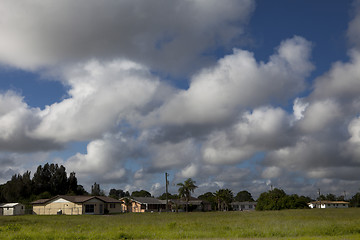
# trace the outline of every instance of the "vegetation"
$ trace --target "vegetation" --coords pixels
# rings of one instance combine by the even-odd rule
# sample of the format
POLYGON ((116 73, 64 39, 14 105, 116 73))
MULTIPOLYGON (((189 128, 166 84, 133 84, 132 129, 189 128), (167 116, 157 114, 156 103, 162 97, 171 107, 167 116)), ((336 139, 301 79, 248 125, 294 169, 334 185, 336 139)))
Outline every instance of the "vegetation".
POLYGON ((10 181, 0 186, 0 202, 17 202, 28 203, 34 200, 42 198, 48 198, 53 196, 65 194, 76 195, 83 195, 87 193, 82 186, 77 184, 77 179, 74 172, 71 172, 68 178, 64 165, 50 164, 47 163, 43 166, 39 165, 31 180, 31 172, 27 170, 23 175, 17 174, 13 175, 10 181))
POLYGON ((293 209, 298 209, 309 208, 307 204, 307 203, 311 201, 312 200, 308 198, 303 196, 299 196, 295 194, 293 195, 287 195, 284 190, 276 188, 272 190, 267 192, 262 193, 258 199, 257 202, 256 210, 270 210, 293 209))
POLYGON ((238 192, 236 196, 235 197, 235 201, 242 202, 253 202, 254 200, 250 192, 243 190, 245 191, 242 191, 238 192))
POLYGON ((178 190, 180 199, 181 198, 185 198, 186 202, 186 212, 188 212, 188 203, 191 197, 191 193, 195 192, 193 191, 198 187, 194 184, 197 183, 190 178, 183 183, 178 183, 179 188, 178 190))
POLYGON ((230 203, 233 202, 234 198, 232 191, 229 189, 221 189, 217 191, 216 190, 215 196, 217 203, 218 208, 216 208, 220 211, 226 211, 231 210, 230 203))
POLYGON ((100 215, 96 216, 87 215, 79 216, 34 216, 30 215, 9 217, 5 216, 0 217, 0 239, 8 240, 13 239, 55 239, 173 239, 237 239, 241 238, 254 239, 295 239, 299 240, 310 239, 360 239, 360 209, 311 209, 304 210, 263 211, 241 212, 216 212, 179 214, 173 213, 154 214, 148 213, 139 214, 133 213, 105 216, 100 215))
POLYGON ((150 195, 152 194, 145 190, 139 190, 141 191, 136 191, 132 192, 131 197, 153 197, 150 195))

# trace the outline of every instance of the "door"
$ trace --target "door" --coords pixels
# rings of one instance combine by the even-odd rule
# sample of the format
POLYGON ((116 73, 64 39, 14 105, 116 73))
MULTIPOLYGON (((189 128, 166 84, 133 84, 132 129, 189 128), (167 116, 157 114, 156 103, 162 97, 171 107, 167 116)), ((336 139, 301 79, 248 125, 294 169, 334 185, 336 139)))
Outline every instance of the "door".
POLYGON ((103 204, 100 204, 99 206, 100 210, 99 208, 100 211, 100 214, 104 214, 103 209, 103 204))

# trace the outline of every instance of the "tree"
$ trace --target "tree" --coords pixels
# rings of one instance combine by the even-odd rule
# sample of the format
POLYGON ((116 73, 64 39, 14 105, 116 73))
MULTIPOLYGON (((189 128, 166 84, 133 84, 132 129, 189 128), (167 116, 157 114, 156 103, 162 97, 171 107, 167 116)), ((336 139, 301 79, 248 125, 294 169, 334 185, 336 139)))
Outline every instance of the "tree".
POLYGON ((131 193, 131 197, 151 197, 151 193, 147 192, 149 191, 143 190, 139 190, 141 191, 135 191, 131 193))
POLYGON ((93 186, 92 184, 91 191, 91 195, 96 196, 102 196, 106 195, 103 193, 105 192, 100 189, 100 185, 95 182, 93 186))
POLYGON ((242 191, 238 192, 236 196, 235 197, 235 201, 242 202, 253 202, 254 200, 250 192, 243 190, 245 191, 242 191))
MULTIPOLYGON (((177 199, 180 197, 176 194, 172 194, 168 193, 168 199, 177 199)), ((158 197, 157 198, 161 200, 166 200, 166 193, 164 193, 158 197)))
POLYGON ((179 194, 179 198, 184 198, 186 202, 186 212, 188 212, 188 204, 191 197, 191 193, 195 192, 193 191, 198 187, 194 184, 197 183, 190 178, 189 178, 183 183, 178 183, 177 186, 179 186, 178 192, 179 194))
POLYGON ((262 193, 258 199, 257 202, 256 210, 271 210, 292 209, 298 209, 309 208, 307 204, 311 199, 307 197, 301 196, 299 198, 299 196, 295 194, 291 195, 287 195, 282 189, 279 189, 275 188, 274 190, 262 193))
POLYGON ((118 190, 116 189, 110 189, 109 193, 109 197, 116 198, 114 199, 119 199, 125 197, 125 192, 123 190, 119 189, 118 190))
POLYGON ((232 191, 229 189, 221 189, 215 192, 216 201, 217 199, 218 209, 220 211, 226 211, 230 210, 230 204, 233 200, 234 199, 232 191))
POLYGON ((350 206, 353 207, 360 207, 360 192, 356 193, 350 200, 350 206))
POLYGON ((208 192, 203 194, 199 196, 198 195, 198 199, 199 199, 210 202, 211 206, 212 211, 213 210, 216 210, 217 206, 217 201, 215 196, 214 193, 210 192, 208 192))
POLYGON ((73 194, 77 194, 77 189, 78 185, 76 176, 75 172, 71 172, 68 179, 68 193, 73 194))

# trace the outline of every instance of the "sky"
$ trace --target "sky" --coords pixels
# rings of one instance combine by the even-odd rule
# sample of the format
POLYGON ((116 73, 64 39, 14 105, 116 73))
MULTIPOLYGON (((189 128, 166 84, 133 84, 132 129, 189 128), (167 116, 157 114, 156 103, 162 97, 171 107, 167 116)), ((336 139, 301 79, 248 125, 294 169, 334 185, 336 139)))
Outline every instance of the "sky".
POLYGON ((281 188, 289 194, 297 193, 315 198, 318 191, 350 197, 360 189, 360 1, 336 0, 322 1, 300 0, 221 0, 140 0, 104 1, 88 0, 51 2, 40 0, 3 0, 0 8, 0 183, 5 183, 14 174, 35 171, 37 166, 47 163, 64 164, 68 173, 75 171, 79 182, 88 190, 95 181, 106 191, 112 188, 134 191, 144 189, 159 197, 165 190, 165 172, 169 173, 170 193, 177 193, 176 184, 190 178, 197 182, 196 195, 228 187, 235 193, 246 189, 255 197, 273 187, 281 188))

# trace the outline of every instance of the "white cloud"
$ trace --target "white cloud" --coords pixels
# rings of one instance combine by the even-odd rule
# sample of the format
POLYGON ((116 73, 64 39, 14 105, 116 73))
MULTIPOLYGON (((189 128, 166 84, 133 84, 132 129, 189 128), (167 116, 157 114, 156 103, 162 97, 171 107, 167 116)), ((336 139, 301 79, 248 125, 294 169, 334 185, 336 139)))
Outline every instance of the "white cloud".
POLYGON ((341 117, 342 114, 341 109, 337 102, 332 100, 326 100, 322 101, 315 101, 309 105, 304 113, 304 118, 298 123, 303 131, 313 133, 319 131, 323 131, 328 128, 341 117))
POLYGON ((270 102, 277 103, 287 100, 304 89, 304 79, 312 70, 313 66, 309 61, 311 46, 309 42, 302 38, 297 36, 282 42, 276 54, 270 57, 270 61, 266 63, 257 63, 251 52, 235 49, 233 54, 226 56, 218 61, 216 66, 200 71, 197 75, 193 76, 189 89, 181 91, 172 99, 160 108, 158 112, 154 113, 155 122, 159 121, 168 124, 177 124, 175 125, 192 124, 219 123, 237 115, 237 112, 242 109, 257 107, 270 102))
POLYGON ((75 67, 67 73, 64 80, 70 86, 69 97, 60 102, 47 107, 42 111, 38 113, 38 117, 42 119, 41 122, 32 133, 33 137, 44 138, 52 138, 59 142, 90 140, 94 138, 99 138, 105 132, 109 131, 125 120, 138 113, 144 107, 150 102, 156 91, 159 84, 159 81, 149 73, 149 70, 140 65, 127 61, 118 60, 102 64, 97 61, 90 61, 89 63, 75 67))
POLYGON ((224 131, 216 131, 210 134, 209 135, 203 145, 202 154, 205 162, 213 164, 232 164, 241 162, 248 159, 258 151, 263 151, 271 149, 275 149, 281 146, 289 144, 291 137, 287 136, 288 129, 290 128, 290 119, 284 110, 277 108, 263 107, 253 110, 253 113, 248 112, 244 113, 240 121, 236 123, 228 129, 224 131))
POLYGON ((105 60, 121 57, 148 64, 153 67, 168 71, 193 67, 194 63, 206 60, 201 54, 219 45, 225 45, 243 33, 243 25, 247 23, 248 19, 254 8, 254 0, 226 0, 219 2, 215 0, 174 0, 170 2, 165 0, 148 1, 144 0, 138 1, 127 0, 119 1, 106 0, 101 2, 94 0, 87 0, 52 2, 23 0, 19 2, 4 0, 0 7, 0 34, 2 38, 0 45, 0 61, 5 64, 27 69, 34 69, 45 66, 83 61, 94 57, 105 60))

